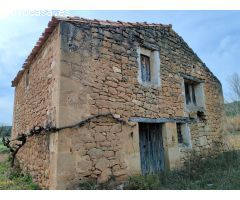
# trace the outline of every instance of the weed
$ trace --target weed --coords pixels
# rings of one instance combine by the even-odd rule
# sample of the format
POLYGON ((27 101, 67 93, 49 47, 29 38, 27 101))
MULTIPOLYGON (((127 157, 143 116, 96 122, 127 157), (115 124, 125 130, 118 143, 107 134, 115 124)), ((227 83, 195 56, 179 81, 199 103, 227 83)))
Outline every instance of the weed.
POLYGON ((23 174, 20 169, 16 168, 11 168, 8 160, 7 160, 4 162, 0 163, 0 189, 5 190, 35 190, 40 189, 38 185, 34 183, 33 182, 31 176, 27 174, 23 174))
MULTIPOLYGON (((9 149, 3 145, 2 141, 1 141, 0 142, 0 153, 5 153, 9 152, 9 149)), ((0 139, 1 140, 1 138, 0 139)))

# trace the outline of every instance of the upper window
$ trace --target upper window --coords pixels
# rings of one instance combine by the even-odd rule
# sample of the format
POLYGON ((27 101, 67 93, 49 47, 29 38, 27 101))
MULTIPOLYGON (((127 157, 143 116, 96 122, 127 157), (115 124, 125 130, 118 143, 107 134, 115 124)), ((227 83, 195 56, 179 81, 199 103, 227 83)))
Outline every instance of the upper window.
POLYGON ((185 90, 186 104, 189 105, 195 105, 195 106, 197 105, 196 102, 195 86, 195 85, 189 82, 185 82, 184 85, 185 83, 185 90))
POLYGON ((145 48, 139 47, 138 52, 138 61, 139 65, 138 74, 138 82, 143 85, 146 86, 151 86, 156 87, 160 86, 160 60, 159 51, 147 49, 145 48))
POLYGON ((151 76, 150 61, 150 57, 149 57, 145 55, 141 54, 141 77, 143 82, 150 82, 151 80, 151 76))

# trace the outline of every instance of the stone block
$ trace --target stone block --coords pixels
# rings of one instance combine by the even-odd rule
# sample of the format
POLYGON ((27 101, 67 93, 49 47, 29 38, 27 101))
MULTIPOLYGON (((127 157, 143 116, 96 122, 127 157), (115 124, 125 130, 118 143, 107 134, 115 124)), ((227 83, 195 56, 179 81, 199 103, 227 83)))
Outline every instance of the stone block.
POLYGON ((95 148, 90 149, 87 153, 91 158, 95 158, 96 159, 101 158, 103 155, 103 151, 101 149, 95 148))
POLYGON ((112 126, 110 130, 110 134, 111 133, 113 134, 118 133, 122 131, 122 125, 120 124, 116 124, 112 126))
POLYGON ((108 157, 107 158, 109 157, 113 157, 115 153, 113 152, 115 151, 105 151, 104 153, 104 157, 108 157))
POLYGON ((97 164, 96 162, 95 168, 101 170, 102 172, 107 169, 110 165, 110 164, 109 160, 103 157, 103 158, 98 159, 97 164))
POLYGON ((113 66, 112 68, 115 73, 121 73, 121 69, 117 67, 113 66))
POLYGON ((113 175, 117 177, 119 176, 126 175, 126 170, 124 169, 121 169, 113 171, 113 175))
POLYGON ((112 174, 111 169, 107 168, 108 169, 103 170, 101 174, 100 175, 97 180, 99 184, 100 183, 104 183, 107 182, 112 174))
POLYGON ((106 141, 106 137, 101 133, 96 133, 94 137, 96 142, 101 142, 106 141))
POLYGON ((84 176, 87 176, 91 174, 92 162, 93 161, 91 161, 89 156, 80 156, 80 157, 77 161, 77 168, 76 166, 77 173, 78 173, 84 176))

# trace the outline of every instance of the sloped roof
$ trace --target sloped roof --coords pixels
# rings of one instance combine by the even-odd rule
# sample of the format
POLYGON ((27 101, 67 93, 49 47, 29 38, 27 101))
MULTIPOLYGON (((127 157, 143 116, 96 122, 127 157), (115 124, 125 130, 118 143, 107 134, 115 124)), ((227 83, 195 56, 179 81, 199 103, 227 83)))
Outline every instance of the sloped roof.
POLYGON ((57 25, 58 25, 60 21, 70 22, 70 23, 79 25, 84 24, 89 24, 95 26, 106 26, 127 27, 136 27, 140 26, 147 27, 163 27, 170 28, 173 26, 171 25, 167 25, 151 23, 143 22, 142 23, 136 22, 137 23, 127 22, 117 21, 117 22, 106 20, 107 21, 100 20, 96 20, 96 19, 92 20, 84 18, 76 17, 51 17, 53 18, 49 21, 48 26, 44 31, 40 37, 36 44, 22 66, 22 70, 19 71, 16 76, 12 82, 12 87, 15 87, 18 83, 24 73, 24 72, 30 65, 34 58, 37 54, 45 42, 54 30, 57 25))

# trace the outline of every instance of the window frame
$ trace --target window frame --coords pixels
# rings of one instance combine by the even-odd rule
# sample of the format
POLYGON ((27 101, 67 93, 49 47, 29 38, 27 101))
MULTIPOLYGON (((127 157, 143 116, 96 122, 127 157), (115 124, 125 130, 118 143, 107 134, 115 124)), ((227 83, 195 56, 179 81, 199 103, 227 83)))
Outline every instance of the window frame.
POLYGON ((197 106, 196 96, 196 92, 195 88, 197 83, 195 83, 188 81, 184 80, 185 96, 185 101, 187 106, 197 106))
POLYGON ((183 139, 182 130, 181 123, 176 123, 177 132, 178 144, 183 144, 183 139))
POLYGON ((184 98, 185 111, 188 112, 197 111, 199 110, 204 112, 206 109, 206 105, 205 100, 206 102, 205 95, 205 81, 196 77, 191 76, 180 72, 180 76, 182 77, 182 86, 184 98), (188 84, 192 84, 194 87, 190 90, 194 91, 194 93, 195 95, 190 98, 194 99, 195 98, 196 103, 191 103, 191 104, 187 102, 186 87, 186 81, 188 84))
POLYGON ((160 54, 159 50, 154 49, 154 50, 139 46, 137 49, 138 59, 137 57, 138 65, 138 78, 137 76, 138 82, 139 84, 145 87, 149 87, 156 88, 160 87, 161 85, 160 68, 161 70, 160 61, 160 54), (142 78, 142 73, 143 75, 142 68, 142 63, 141 59, 143 55, 144 56, 149 57, 149 73, 150 79, 147 80, 142 78))
POLYGON ((141 78, 144 83, 152 82, 151 81, 151 64, 150 57, 146 55, 142 54, 140 54, 141 66, 141 78))
POLYGON ((191 137, 191 135, 189 127, 187 123, 176 123, 176 129, 177 133, 178 145, 180 145, 182 147, 192 148, 191 137), (181 136, 181 140, 180 138, 181 136))

